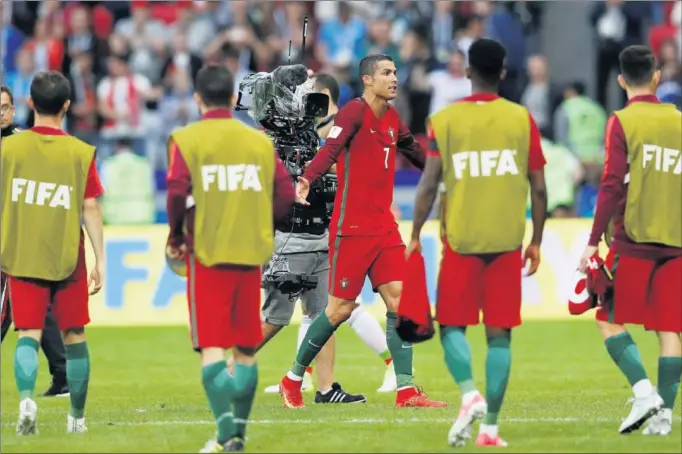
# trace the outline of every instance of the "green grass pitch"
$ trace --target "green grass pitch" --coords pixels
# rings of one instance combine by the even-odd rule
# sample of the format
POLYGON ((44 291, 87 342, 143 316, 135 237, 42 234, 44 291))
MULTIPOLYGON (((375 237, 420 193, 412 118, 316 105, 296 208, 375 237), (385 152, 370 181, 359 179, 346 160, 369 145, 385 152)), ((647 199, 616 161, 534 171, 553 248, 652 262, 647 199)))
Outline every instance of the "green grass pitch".
MULTIPOLYGON (((39 436, 20 438, 13 432, 17 414, 17 399, 13 373, 14 334, 10 332, 2 349, 2 425, 0 451, 11 452, 197 452, 214 433, 214 426, 201 385, 199 356, 191 351, 188 330, 182 327, 154 328, 89 328, 92 374, 87 408, 88 434, 66 436, 67 398, 37 398, 39 436)), ((448 448, 446 434, 457 413, 460 394, 444 366, 440 344, 436 339, 415 347, 415 380, 433 397, 453 404, 448 409, 395 409, 393 395, 376 394, 384 373, 383 363, 345 326, 338 331, 336 377, 348 391, 366 393, 368 404, 314 406, 311 393, 305 393, 307 409, 285 411, 278 395, 264 395, 261 389, 280 380, 293 360, 297 326, 284 330, 259 356, 260 383, 248 435, 247 452, 428 452, 481 451, 471 444, 464 448, 448 448)), ((625 437, 618 434, 619 421, 627 414, 630 389, 609 358, 592 321, 532 321, 514 331, 512 375, 501 417, 500 433, 510 444, 508 452, 682 452, 679 395, 672 436, 661 438, 644 437, 640 432, 625 437)), ((654 335, 638 329, 632 332, 642 351, 650 375, 655 382, 657 341, 654 335)), ((483 391, 485 344, 482 329, 470 329, 476 380, 483 391)), ((49 374, 41 352, 37 393, 48 387, 49 374)))

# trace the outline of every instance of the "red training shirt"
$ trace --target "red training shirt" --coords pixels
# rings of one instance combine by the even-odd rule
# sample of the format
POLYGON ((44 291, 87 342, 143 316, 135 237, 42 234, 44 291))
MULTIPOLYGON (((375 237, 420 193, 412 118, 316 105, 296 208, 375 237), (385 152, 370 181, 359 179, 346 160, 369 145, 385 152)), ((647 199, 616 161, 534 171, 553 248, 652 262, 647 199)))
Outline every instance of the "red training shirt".
MULTIPOLYGON (((169 157, 169 167, 167 175, 167 210, 170 229, 169 242, 176 246, 185 242, 190 249, 192 248, 194 216, 187 216, 187 224, 188 236, 183 235, 183 226, 187 211, 187 199, 191 194, 192 188, 191 175, 188 167, 176 143, 171 141, 169 157)), ((281 221, 288 215, 290 208, 295 199, 295 192, 292 177, 276 153, 275 154, 275 162, 273 216, 275 221, 281 221)), ((231 111, 224 109, 217 109, 206 112, 201 119, 232 118, 231 111)))
POLYGON ((339 110, 325 143, 308 166, 303 175, 311 184, 329 171, 333 164, 337 164, 338 187, 330 227, 331 235, 382 235, 398 227, 392 212, 396 152, 400 152, 418 168, 424 169, 425 153, 404 124, 395 108, 389 104, 387 111, 378 119, 364 98, 356 98, 345 105, 339 110))
MULTIPOLYGON (((84 200, 101 197, 105 193, 97 169, 94 156, 88 171, 86 186, 84 194, 84 200)), ((79 252, 77 265, 71 278, 72 279, 82 278, 86 276, 87 270, 85 260, 85 236, 83 230, 81 229, 79 252)), ((35 126, 30 130, 38 134, 45 135, 69 135, 61 129, 41 126, 35 126)))
MULTIPOLYGON (((672 257, 682 256, 682 249, 653 243, 635 243, 628 237, 624 227, 624 216, 627 199, 627 188, 625 182, 625 178, 629 171, 627 141, 622 125, 617 116, 613 114, 607 122, 605 140, 605 159, 604 168, 598 194, 595 215, 588 245, 597 246, 606 231, 611 220, 614 220, 614 235, 611 248, 617 253, 638 258, 657 260, 672 257)), ((661 103, 655 95, 633 97, 627 104, 638 102, 661 103)))
MULTIPOLYGON (((546 163, 541 143, 541 134, 532 116, 529 111, 530 132, 529 149, 529 154, 528 171, 535 171, 543 169, 546 163)), ((489 102, 499 99, 499 95, 488 93, 479 93, 461 99, 456 102, 489 102)), ((430 147, 427 155, 430 157, 436 157, 440 159, 441 155, 436 142, 435 133, 429 124, 428 132, 430 147)))

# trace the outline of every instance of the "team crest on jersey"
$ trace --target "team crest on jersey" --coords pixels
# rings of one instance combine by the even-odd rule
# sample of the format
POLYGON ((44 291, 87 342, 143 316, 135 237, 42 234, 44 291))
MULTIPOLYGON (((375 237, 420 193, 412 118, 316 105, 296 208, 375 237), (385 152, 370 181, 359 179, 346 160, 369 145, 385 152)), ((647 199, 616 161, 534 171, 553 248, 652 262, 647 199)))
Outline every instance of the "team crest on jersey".
POLYGON ((391 140, 395 140, 395 132, 393 128, 391 127, 389 127, 388 132, 391 138, 391 140))
POLYGON ((346 289, 349 283, 348 279, 345 277, 340 280, 340 284, 341 288, 346 289))

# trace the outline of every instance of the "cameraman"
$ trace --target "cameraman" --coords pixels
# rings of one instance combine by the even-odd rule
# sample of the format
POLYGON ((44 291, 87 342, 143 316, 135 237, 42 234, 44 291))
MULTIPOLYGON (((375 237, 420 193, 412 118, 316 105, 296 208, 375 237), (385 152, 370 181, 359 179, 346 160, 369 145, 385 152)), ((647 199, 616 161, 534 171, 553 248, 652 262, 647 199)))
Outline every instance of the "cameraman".
MULTIPOLYGON (((301 297, 303 313, 298 335, 298 345, 302 341, 313 319, 326 308, 328 297, 328 271, 329 267, 328 246, 328 217, 324 214, 327 209, 325 202, 316 207, 314 202, 308 208, 326 221, 309 232, 300 232, 296 230, 290 235, 291 225, 277 226, 275 241, 275 252, 284 255, 288 259, 290 270, 293 274, 306 274, 318 277, 317 287, 313 290, 304 291, 301 297)), ((377 320, 360 306, 353 312, 348 323, 358 334, 366 344, 376 352, 387 365, 383 383, 378 392, 393 392, 396 388, 396 378, 384 332, 377 320)), ((355 396, 344 392, 337 384, 333 383, 334 341, 332 337, 330 346, 326 344, 315 359, 318 379, 318 392, 315 397, 315 403, 342 403, 361 402, 365 400, 364 396, 355 396)), ((266 298, 262 311, 264 344, 274 337, 284 326, 288 325, 293 315, 295 303, 276 289, 266 289, 266 298)), ((328 116, 319 121, 317 130, 320 138, 324 140, 334 124, 334 119, 338 111, 339 85, 331 75, 321 74, 315 77, 315 91, 327 95, 329 99, 328 116)), ((310 370, 304 376, 303 390, 310 389, 312 385, 310 370)), ((265 393, 278 393, 279 385, 273 385, 266 388, 265 393)))

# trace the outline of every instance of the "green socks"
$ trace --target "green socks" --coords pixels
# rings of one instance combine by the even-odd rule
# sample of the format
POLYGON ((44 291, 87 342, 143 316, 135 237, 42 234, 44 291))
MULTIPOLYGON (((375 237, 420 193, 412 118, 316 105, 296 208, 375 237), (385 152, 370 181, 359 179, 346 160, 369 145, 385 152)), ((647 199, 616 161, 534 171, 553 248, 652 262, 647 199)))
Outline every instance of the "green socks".
POLYGON ((459 387, 462 394, 463 395, 476 389, 473 379, 471 364, 471 352, 469 344, 465 334, 465 330, 459 327, 441 326, 440 333, 441 343, 443 347, 445 362, 450 373, 459 387))
POLYGON ((239 363, 235 363, 234 385, 235 389, 235 394, 233 402, 234 406, 234 422, 236 425, 236 436, 243 439, 245 438, 246 427, 256 392, 258 380, 258 369, 256 364, 250 365, 246 365, 239 363))
POLYGON ((506 390, 510 374, 511 363, 510 340, 510 333, 502 336, 498 336, 488 337, 487 341, 488 345, 488 352, 486 360, 486 397, 488 408, 488 412, 485 417, 483 423, 487 425, 496 425, 506 390))
POLYGON ((615 364, 618 366, 629 382, 631 386, 642 380, 648 379, 647 374, 643 366, 638 348, 631 337, 629 333, 626 332, 609 337, 604 341, 608 352, 615 364))
POLYGON ((315 318, 309 328, 299 348, 295 362, 291 368, 291 372, 298 377, 303 377, 305 370, 312 362, 321 349, 333 334, 337 328, 332 326, 327 317, 326 313, 323 312, 315 318))
POLYGON ((658 392, 664 402, 663 408, 669 409, 673 409, 682 373, 682 357, 660 357, 658 364, 658 392))
POLYGON ((233 415, 231 411, 231 396, 233 389, 232 379, 229 375, 225 361, 220 361, 203 367, 202 372, 202 380, 209 403, 211 409, 216 419, 218 431, 217 440, 221 444, 226 442, 234 436, 235 432, 235 424, 233 420, 233 415))
POLYGON ((398 334, 395 327, 397 316, 396 312, 387 312, 386 335, 387 344, 392 358, 396 375, 398 389, 413 386, 413 378, 412 374, 413 364, 413 346, 409 343, 404 343, 398 334))
POLYGON ((69 414, 75 418, 82 418, 84 414, 85 405, 87 397, 90 373, 90 364, 88 347, 86 342, 73 344, 65 345, 66 355, 66 376, 69 389, 71 406, 69 414))
POLYGON ((28 398, 33 398, 37 375, 38 363, 38 355, 39 341, 28 337, 23 337, 18 340, 15 351, 14 366, 16 385, 19 392, 19 401, 28 398))

